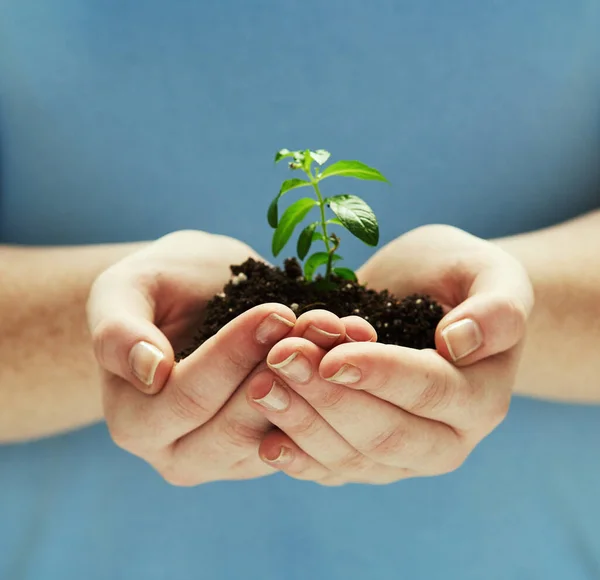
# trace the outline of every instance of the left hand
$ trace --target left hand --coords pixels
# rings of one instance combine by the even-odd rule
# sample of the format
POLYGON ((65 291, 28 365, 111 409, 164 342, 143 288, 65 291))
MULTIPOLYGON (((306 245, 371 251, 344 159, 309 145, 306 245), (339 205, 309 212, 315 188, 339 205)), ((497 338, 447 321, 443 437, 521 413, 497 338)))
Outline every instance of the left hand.
POLYGON ((376 343, 344 343, 327 352, 301 338, 285 338, 272 348, 267 359, 269 368, 253 376, 245 386, 248 402, 277 427, 263 438, 259 453, 265 462, 296 478, 312 480, 328 486, 353 482, 383 484, 410 477, 440 475, 459 468, 477 444, 501 423, 508 411, 527 319, 534 302, 530 283, 521 265, 494 245, 451 227, 430 226, 410 232, 379 252, 362 270, 376 286, 386 287, 399 296, 418 291, 427 292, 440 301, 448 312, 436 331, 437 350, 417 350, 376 343), (386 270, 403 281, 401 287, 392 276, 381 278, 386 270))
POLYGON ((188 486, 216 481, 258 478, 273 473, 273 468, 261 461, 258 455, 259 443, 272 426, 267 419, 246 404, 242 393, 240 405, 234 405, 238 388, 264 361, 271 347, 285 336, 301 336, 324 349, 329 349, 350 337, 356 340, 369 340, 374 336, 368 323, 357 317, 341 320, 329 312, 309 311, 298 317, 284 304, 261 304, 238 316, 175 367, 171 342, 179 339, 196 319, 190 315, 199 311, 228 279, 228 264, 244 261, 247 256, 259 257, 246 245, 234 239, 195 231, 181 231, 165 236, 118 262, 102 273, 94 282, 87 305, 89 327, 101 372, 100 384, 106 424, 116 445, 150 463, 170 484, 188 486))

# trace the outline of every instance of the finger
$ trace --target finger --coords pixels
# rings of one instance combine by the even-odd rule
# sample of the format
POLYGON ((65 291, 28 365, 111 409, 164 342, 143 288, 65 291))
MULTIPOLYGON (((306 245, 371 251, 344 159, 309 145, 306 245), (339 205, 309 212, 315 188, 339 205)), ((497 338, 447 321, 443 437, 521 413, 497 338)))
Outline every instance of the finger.
POLYGON ((159 459, 151 463, 164 479, 172 485, 180 487, 190 487, 217 481, 248 480, 275 474, 277 470, 265 462, 259 457, 256 449, 258 443, 252 453, 233 464, 224 457, 197 455, 184 461, 180 461, 180 456, 163 453, 159 459))
POLYGON ((289 336, 296 336, 305 338, 323 349, 328 350, 339 344, 347 341, 352 342, 377 341, 377 333, 369 322, 358 316, 349 316, 342 318, 337 317, 334 313, 326 310, 311 310, 301 315, 298 319, 295 327, 289 336))
POLYGON ((242 392, 238 390, 235 394, 209 422, 174 442, 168 451, 168 458, 164 463, 167 473, 186 481, 191 485, 196 485, 204 481, 212 481, 225 473, 233 474, 237 472, 244 473, 262 471, 262 474, 274 473, 275 467, 263 462, 258 456, 258 448, 265 435, 273 428, 264 416, 248 405, 242 392), (263 463, 262 470, 256 468, 256 461, 263 463))
MULTIPOLYGON (((192 486, 223 479, 251 479, 276 473, 276 466, 272 466, 260 458, 258 452, 259 446, 266 434, 273 429, 272 424, 259 412, 247 404, 245 390, 240 386, 218 412, 208 422, 176 440, 163 451, 155 462, 155 466, 166 480, 178 486, 192 486)), ((250 375, 266 370, 266 363, 262 362, 250 375)))
POLYGON ((248 381, 246 396, 249 403, 266 417, 279 431, 269 433, 261 445, 263 459, 293 477, 317 481, 335 474, 346 481, 365 481, 376 482, 396 480, 402 475, 395 469, 379 464, 360 453, 329 425, 319 413, 299 395, 271 373, 270 371, 258 373, 248 381))
MULTIPOLYGON (((223 407, 209 422, 176 441, 172 447, 170 461, 179 474, 185 474, 186 480, 196 482, 206 478, 210 479, 213 473, 232 472, 236 464, 257 456, 260 443, 263 448, 265 435, 267 453, 259 458, 274 469, 280 469, 292 476, 303 479, 317 480, 329 474, 329 470, 310 457, 294 443, 290 441, 274 455, 275 450, 269 432, 275 422, 269 420, 273 414, 277 417, 284 405, 289 405, 292 397, 301 398, 280 384, 271 388, 276 377, 263 364, 259 366, 236 391, 223 407), (291 463, 290 471, 285 468, 286 463, 291 463), (198 457, 204 458, 200 463, 198 457)), ((319 417, 323 427, 330 431, 324 442, 331 445, 331 438, 340 440, 346 453, 350 447, 319 417)))
MULTIPOLYGON (((376 462, 395 467, 413 467, 434 469, 440 454, 455 452, 459 442, 456 432, 447 425, 413 415, 364 391, 354 390, 333 382, 321 379, 317 370, 323 356, 323 351, 311 343, 299 338, 286 338, 272 348, 267 358, 267 364, 277 374, 313 408, 338 433, 356 450, 376 462)), ((370 343, 343 344, 339 348, 376 346, 370 343)), ((287 433, 301 446, 305 448, 302 442, 282 428, 287 433)))
POLYGON ((119 381, 108 382, 105 387, 105 411, 111 432, 115 432, 125 439, 131 452, 142 449, 146 451, 167 446, 174 441, 209 421, 225 403, 249 374, 266 356, 272 346, 288 334, 294 325, 295 317, 291 310, 281 304, 264 304, 253 308, 232 321, 174 368, 166 385, 160 393, 151 397, 138 392, 119 381))
POLYGON ((330 476, 332 472, 309 455, 287 436, 279 430, 273 430, 265 436, 259 447, 259 456, 265 463, 273 468, 283 472, 296 479, 318 482, 330 476))
POLYGON ((334 471, 348 470, 349 467, 372 467, 373 463, 358 452, 339 434, 299 395, 269 370, 257 374, 248 381, 247 390, 247 398, 250 405, 260 412, 274 425, 284 432, 305 452, 321 464, 334 471))
POLYGON ((284 433, 278 430, 273 430, 266 435, 260 446, 259 455, 264 462, 295 479, 312 481, 324 486, 340 486, 349 483, 363 483, 379 485, 387 484, 414 476, 414 471, 400 468, 393 468, 377 465, 374 470, 369 470, 363 474, 359 473, 351 474, 331 471, 311 457, 284 433))
POLYGON ((445 310, 451 310, 438 325, 436 333, 436 347, 442 356, 461 365, 468 365, 491 355, 508 350, 523 338, 525 324, 534 303, 533 292, 526 271, 516 259, 493 243, 479 238, 451 226, 425 226, 416 229, 384 247, 359 270, 359 278, 375 289, 393 288, 398 296, 420 293, 430 294, 440 301, 445 310), (397 263, 400 252, 402 268, 386 268, 385 264, 397 263))
POLYGON ((524 268, 512 257, 496 248, 487 252, 481 263, 474 262, 465 266, 463 275, 468 286, 468 297, 445 316, 439 324, 436 333, 436 346, 441 355, 463 366, 472 364, 482 359, 505 351, 517 345, 524 337, 527 320, 532 309, 534 300, 530 282, 524 268))
POLYGON ((303 337, 324 349, 329 349, 345 340, 345 327, 340 318, 330 311, 317 309, 306 312, 299 317, 293 330, 289 336, 294 336, 303 337))
POLYGON ((93 284, 87 304, 87 312, 91 337, 96 358, 103 369, 120 377, 146 393, 155 393, 161 390, 168 378, 174 363, 174 352, 168 339, 154 324, 154 306, 150 293, 149 282, 123 270, 112 268, 101 275, 93 284))
POLYGON ((346 342, 377 342, 377 333, 374 327, 367 320, 355 315, 351 315, 341 319, 345 326, 346 342))
POLYGON ((247 464, 252 458, 256 458, 259 444, 272 427, 271 422, 259 411, 247 402, 246 386, 256 376, 267 371, 266 363, 262 362, 235 391, 220 410, 207 422, 174 442, 170 449, 170 462, 196 481, 213 473, 231 472, 240 463, 247 464), (200 456, 203 461, 197 461, 200 456))
POLYGON ((330 382, 368 393, 414 415, 451 425, 458 432, 468 430, 474 425, 482 424, 489 420, 494 422, 509 409, 510 391, 506 386, 511 384, 514 379, 516 355, 511 352, 489 358, 466 369, 459 369, 432 350, 418 350, 389 345, 364 343, 341 345, 324 356, 319 368, 320 376, 330 382))

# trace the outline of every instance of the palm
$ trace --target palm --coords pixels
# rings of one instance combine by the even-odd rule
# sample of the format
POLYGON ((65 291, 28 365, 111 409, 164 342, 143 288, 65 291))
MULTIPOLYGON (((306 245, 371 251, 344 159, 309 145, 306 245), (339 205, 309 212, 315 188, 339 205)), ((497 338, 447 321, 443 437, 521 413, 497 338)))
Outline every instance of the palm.
MULTIPOLYGON (((201 320, 208 301, 221 290, 230 278, 230 265, 242 263, 249 257, 259 258, 249 247, 238 241, 228 237, 212 235, 197 231, 182 231, 166 236, 152 246, 152 261, 154 273, 147 272, 147 276, 151 276, 150 293, 155 306, 154 322, 176 348, 186 344, 201 320)), ((144 252, 134 256, 134 260, 144 260, 144 252)))
POLYGON ((463 270, 458 256, 464 245, 464 240, 458 240, 453 232, 437 226, 427 226, 412 231, 396 239, 381 249, 356 272, 360 281, 377 290, 387 289, 395 295, 401 297, 414 293, 428 294, 442 305, 446 311, 452 309, 465 299, 468 290, 462 283, 461 274, 463 270))

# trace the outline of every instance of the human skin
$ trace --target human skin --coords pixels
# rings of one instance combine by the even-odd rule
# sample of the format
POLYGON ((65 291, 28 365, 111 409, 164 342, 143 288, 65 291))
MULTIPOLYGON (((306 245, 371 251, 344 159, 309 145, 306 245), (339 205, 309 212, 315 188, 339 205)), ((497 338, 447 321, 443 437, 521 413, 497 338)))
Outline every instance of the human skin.
POLYGON ((397 295, 425 290, 444 304, 448 312, 437 329, 435 350, 418 351, 380 344, 345 344, 328 352, 299 339, 286 338, 277 344, 266 357, 270 368, 245 384, 248 402, 279 428, 264 438, 259 452, 265 461, 292 476, 331 485, 353 482, 382 484, 405 478, 444 474, 459 467, 476 445, 506 417, 513 393, 569 402, 592 403, 600 402, 600 359, 596 354, 600 341, 600 268, 600 212, 594 212, 576 220, 538 232, 487 242, 446 226, 426 226, 402 236, 377 253, 360 271, 360 278, 376 288, 388 288, 397 295))
MULTIPOLYGON (((538 232, 487 242, 446 226, 430 226, 408 233, 381 250, 359 271, 361 280, 376 288, 389 288, 399 295, 415 290, 437 292, 449 311, 437 334, 438 351, 433 368, 441 371, 437 380, 428 379, 428 388, 419 390, 417 380, 406 383, 406 369, 429 365, 433 358, 403 361, 394 356, 385 382, 404 386, 391 391, 413 392, 414 399, 389 401, 393 393, 376 392, 366 375, 352 385, 330 380, 352 354, 359 368, 370 361, 378 368, 390 349, 380 345, 343 344, 344 338, 319 343, 313 332, 303 344, 312 350, 312 363, 320 378, 330 388, 329 399, 344 393, 359 393, 403 410, 405 415, 425 420, 426 407, 452 407, 453 395, 441 369, 463 376, 455 385, 476 385, 486 393, 489 376, 504 377, 499 397, 491 407, 485 424, 462 426, 472 438, 444 456, 445 469, 455 468, 481 437, 503 419, 512 393, 576 402, 600 401, 598 378, 598 298, 600 270, 594 248, 598 246, 600 214, 595 212, 575 220, 538 232), (503 326, 488 325, 485 317, 476 319, 484 335, 484 346, 465 358, 453 361, 441 332, 469 306, 478 306, 482 314, 487 303, 503 326), (451 292, 445 299, 439 292, 440 281, 460 280, 468 263, 476 272, 485 265, 487 253, 503 256, 498 287, 507 290, 499 295, 473 286, 470 302, 451 292), (447 237, 457 236, 478 248, 476 254, 465 252, 459 260, 447 237), (528 303, 527 280, 531 281, 537 298, 533 310, 528 303), (438 243, 429 260, 412 258, 438 243), (503 374, 492 369, 504 359, 511 359, 503 374), (415 404, 422 407, 421 414, 405 410, 415 404), (429 265, 429 277, 416 266, 429 265), (436 259, 447 264, 441 271, 436 259)), ((197 232, 179 232, 154 243, 67 248, 0 248, 4 283, 0 289, 0 307, 4 330, 0 342, 0 410, 0 442, 26 440, 74 429, 105 418, 101 394, 108 392, 105 383, 119 377, 133 393, 143 395, 148 401, 174 378, 170 340, 185 327, 173 321, 190 321, 191 310, 220 290, 229 276, 228 265, 255 255, 249 247, 230 238, 197 232), (136 290, 117 295, 103 282, 131 269, 131 263, 144 264, 142 279, 173 279, 173 288, 190 296, 175 293, 170 306, 147 300, 136 290), (162 353, 150 386, 131 371, 130 347, 146 340, 162 353), (152 265, 146 252, 157 248, 162 261, 152 265), (127 320, 134 325, 125 331, 114 319, 127 320), (93 344, 103 372, 94 356, 93 344), (91 292, 86 320, 86 303, 91 292)), ((261 366, 233 392, 218 414, 234 435, 238 446, 250 441, 255 452, 261 439, 260 455, 268 472, 284 466, 267 462, 284 443, 293 446, 293 435, 306 416, 291 420, 289 411, 272 415, 254 400, 266 395, 256 376, 269 372, 309 405, 320 418, 319 402, 301 391, 304 386, 285 383, 278 361, 311 324, 293 329, 264 354, 273 367, 261 366), (263 426, 280 423, 280 429, 245 430, 244 417, 259 417, 263 426), (232 409, 243 410, 234 423, 227 414, 232 409)), ((326 315, 325 325, 341 337, 353 323, 364 335, 357 340, 370 340, 368 325, 360 326, 360 321, 339 321, 326 315)), ((287 471, 296 477, 308 474, 308 461, 299 451, 287 471)), ((168 475, 175 483, 194 484, 195 478, 172 469, 168 475)), ((116 435, 123 442, 136 440, 136 422, 116 435)), ((340 475, 329 469, 318 477, 340 481, 340 475)), ((440 463, 422 468, 423 472, 444 472, 440 463)), ((459 397, 465 417, 474 403, 459 397)), ((431 357, 436 353, 425 351, 421 354, 404 352, 402 356, 431 357)), ((436 421, 442 425, 453 425, 449 419, 436 421)), ((132 290, 131 278, 124 286, 132 290)))

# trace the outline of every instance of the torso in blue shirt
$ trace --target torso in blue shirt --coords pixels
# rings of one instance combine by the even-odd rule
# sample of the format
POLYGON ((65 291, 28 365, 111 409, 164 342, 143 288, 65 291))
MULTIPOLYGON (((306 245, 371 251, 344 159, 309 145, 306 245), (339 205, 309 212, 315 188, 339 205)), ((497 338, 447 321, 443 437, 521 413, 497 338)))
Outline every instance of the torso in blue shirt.
MULTIPOLYGON (((195 228, 238 236, 269 257, 269 236, 264 211, 282 176, 271 163, 277 148, 326 147, 338 158, 358 158, 379 167, 394 183, 392 190, 374 194, 358 184, 380 217, 384 242, 424 222, 449 222, 486 238, 536 228, 574 216, 598 205, 600 145, 600 4, 594 0, 533 0, 518 2, 372 0, 213 2, 194 1, 4 0, 0 7, 0 114, 2 197, 0 230, 4 242, 63 244, 155 238, 174 229, 195 228)), ((102 425, 39 442, 0 448, 0 576, 1 580, 328 579, 586 580, 600 577, 600 410, 515 399, 507 421, 481 445, 460 470, 448 476, 407 481, 383 487, 355 486, 329 489, 276 476, 252 482, 216 483, 191 489, 170 488, 147 465, 114 446, 102 425)), ((346 240, 346 261, 358 267, 370 250, 346 240)))

